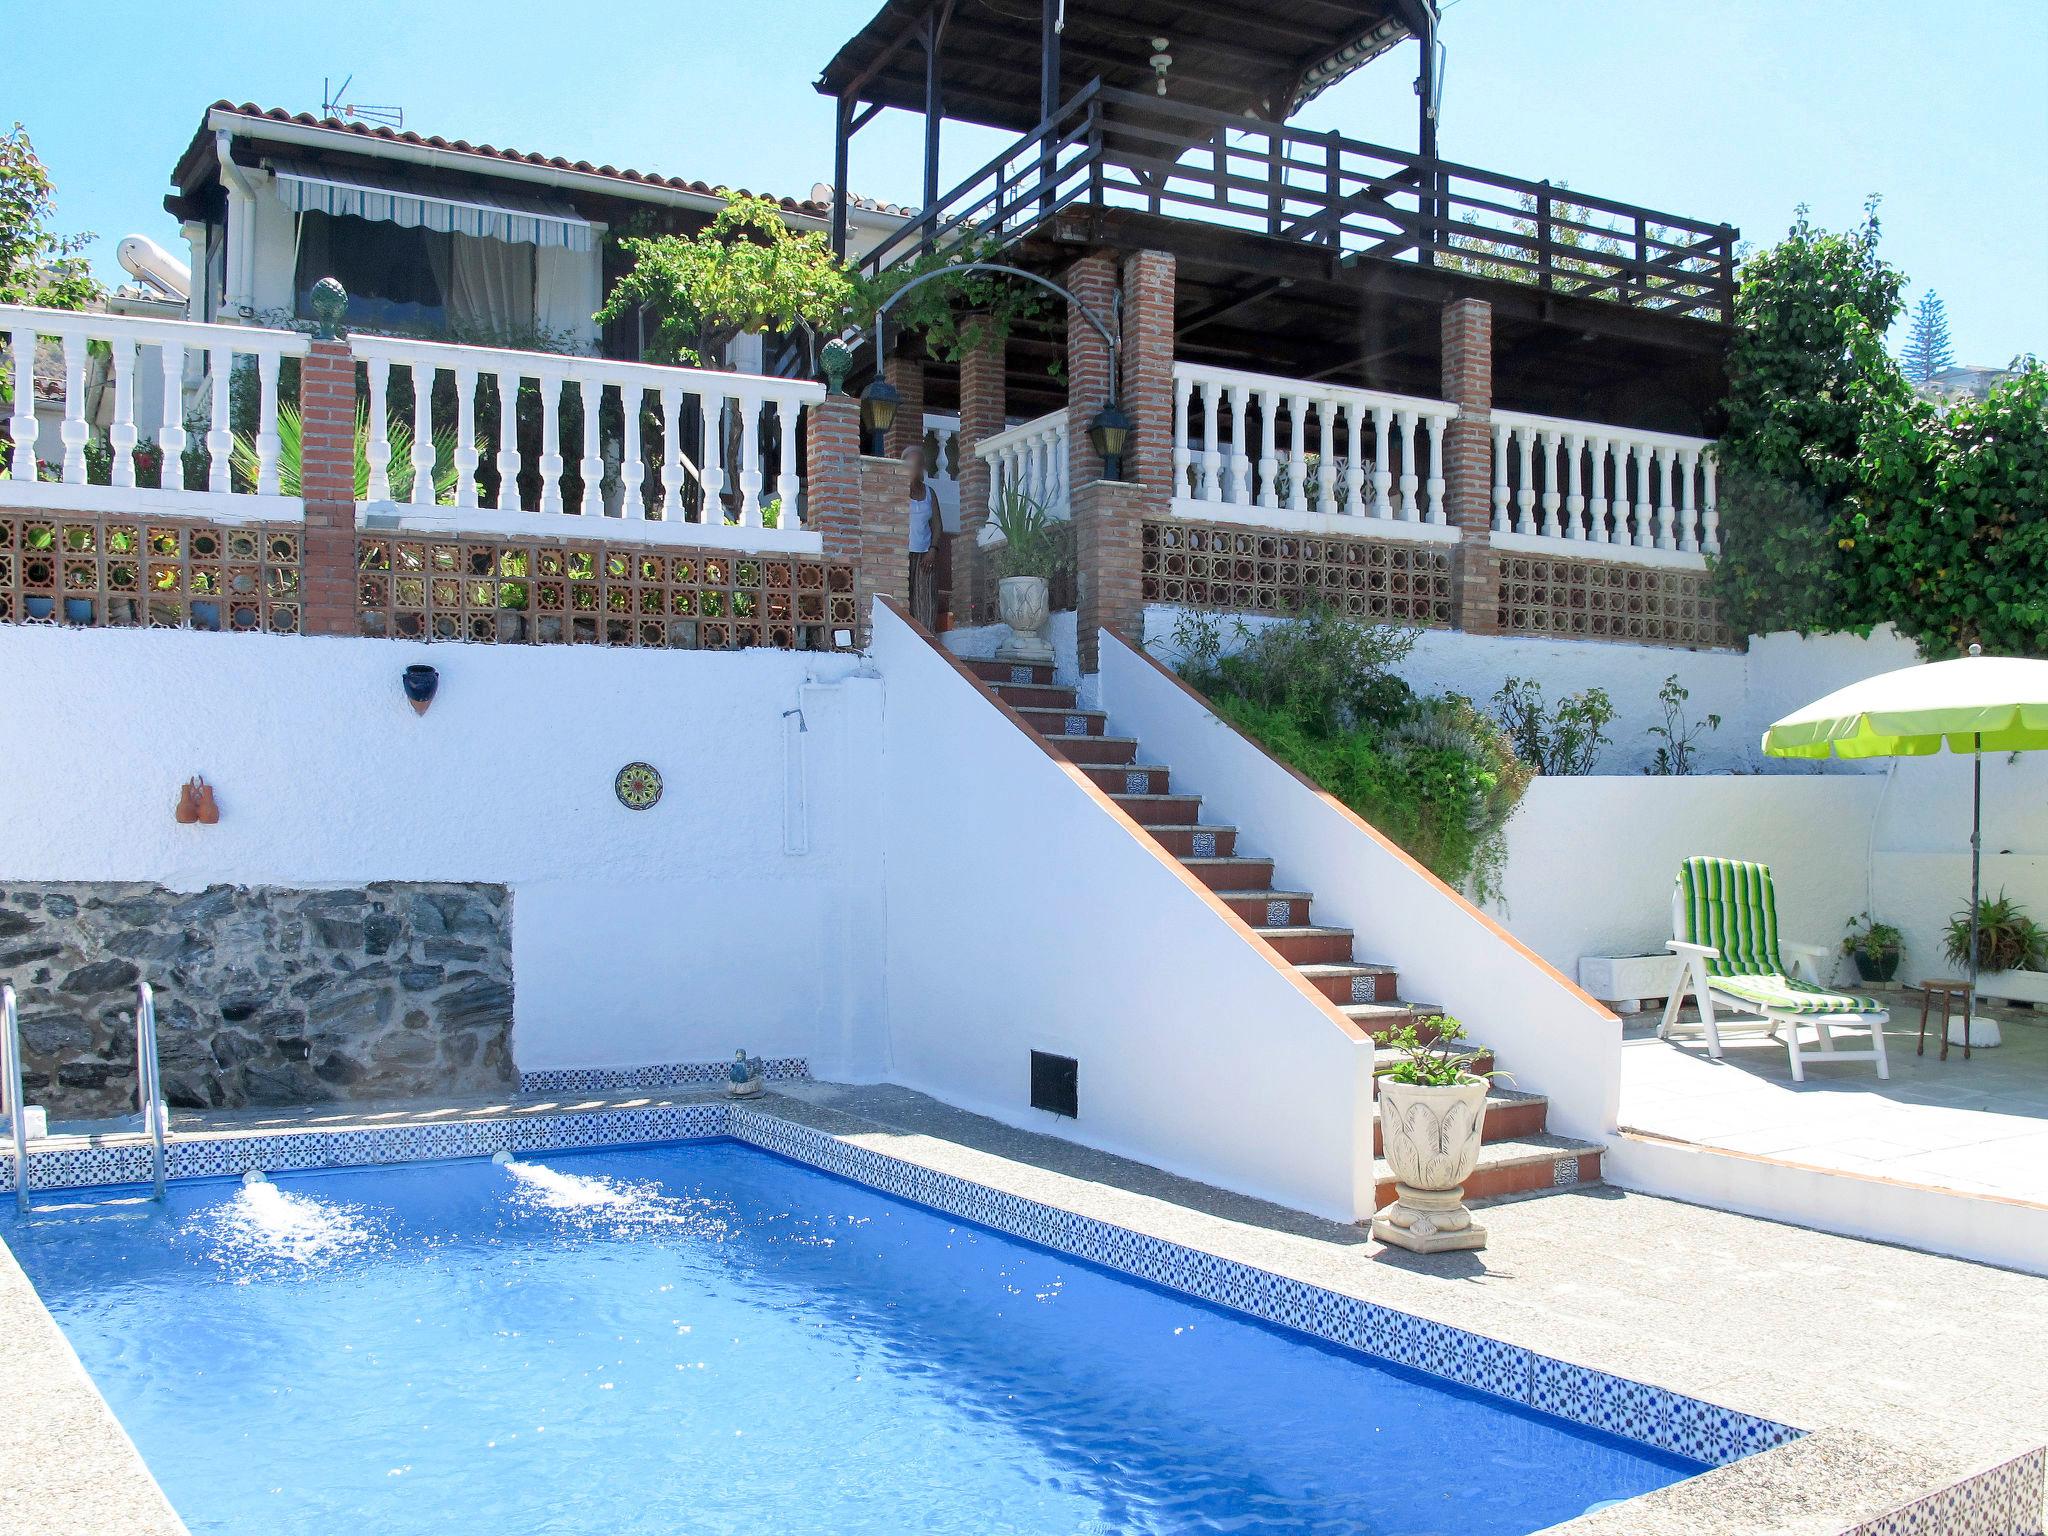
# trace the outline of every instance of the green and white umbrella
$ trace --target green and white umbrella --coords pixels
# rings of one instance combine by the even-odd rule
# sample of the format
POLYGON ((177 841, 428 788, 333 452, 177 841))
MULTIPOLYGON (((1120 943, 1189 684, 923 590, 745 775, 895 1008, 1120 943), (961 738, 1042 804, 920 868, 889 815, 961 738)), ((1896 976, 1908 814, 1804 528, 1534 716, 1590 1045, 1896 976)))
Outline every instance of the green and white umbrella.
POLYGON ((2048 748, 2048 661, 1983 656, 1974 645, 1968 657, 1897 670, 1851 684, 1777 721, 1763 735, 1763 751, 1777 756, 1856 759, 1929 756, 1947 748, 1973 757, 1973 799, 1970 964, 1971 991, 1966 1004, 1966 1035, 1974 1019, 1981 871, 1982 754, 2048 748))

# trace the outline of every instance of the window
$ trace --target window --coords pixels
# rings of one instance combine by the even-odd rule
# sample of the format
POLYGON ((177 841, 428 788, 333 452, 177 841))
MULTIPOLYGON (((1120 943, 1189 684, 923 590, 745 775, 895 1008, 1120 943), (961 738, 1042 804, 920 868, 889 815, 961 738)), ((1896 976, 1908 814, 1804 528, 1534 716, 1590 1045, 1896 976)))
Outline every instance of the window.
POLYGON ((294 285, 296 314, 303 319, 313 318, 310 299, 313 286, 324 277, 334 276, 349 294, 345 320, 352 326, 371 328, 439 329, 447 322, 453 235, 386 222, 310 211, 301 214, 294 285))

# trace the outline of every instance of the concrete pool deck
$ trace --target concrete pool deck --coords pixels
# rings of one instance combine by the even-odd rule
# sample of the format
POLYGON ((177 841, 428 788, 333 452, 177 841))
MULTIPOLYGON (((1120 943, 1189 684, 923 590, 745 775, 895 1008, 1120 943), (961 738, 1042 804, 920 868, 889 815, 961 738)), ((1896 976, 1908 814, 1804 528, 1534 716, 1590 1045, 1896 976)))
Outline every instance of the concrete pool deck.
MULTIPOLYGON (((2048 1441, 2048 1280, 1602 1187, 1489 1206, 1489 1250, 1424 1257, 1379 1247, 1362 1230, 1214 1189, 1143 1165, 959 1111, 901 1087, 787 1083, 750 1106, 900 1159, 1577 1363, 1809 1429, 1807 1438, 1563 1528, 1576 1536, 1709 1536, 1740 1532, 1834 1536, 2048 1441)), ((98 1536, 115 1529, 172 1534, 181 1528, 11 1258, 0 1255, 0 1360, 33 1386, 0 1408, 2 1486, 49 1536, 98 1536), (64 1425, 62 1456, 48 1454, 54 1424, 64 1425)), ((490 1118, 706 1102, 716 1093, 530 1096, 459 1104, 364 1106, 177 1116, 175 1133, 213 1136, 490 1118)), ((1918 1524, 1916 1530, 2039 1530, 2039 1509, 2025 1525, 1918 1524)))

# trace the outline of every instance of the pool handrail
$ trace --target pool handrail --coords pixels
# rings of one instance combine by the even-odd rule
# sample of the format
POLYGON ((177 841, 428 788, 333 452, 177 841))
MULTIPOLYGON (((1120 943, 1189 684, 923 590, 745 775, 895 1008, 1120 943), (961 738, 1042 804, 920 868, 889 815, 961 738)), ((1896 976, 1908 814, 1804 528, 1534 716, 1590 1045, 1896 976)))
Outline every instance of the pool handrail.
POLYGON ((157 1046, 156 1012, 153 989, 145 980, 139 984, 136 1020, 137 1046, 137 1096, 151 1139, 153 1198, 161 1202, 166 1196, 165 1112, 162 1095, 157 1046))
POLYGON ((18 1208, 24 1212, 28 1209, 26 1124, 17 1001, 12 985, 0 984, 0 1087, 4 1087, 13 1143, 15 1196, 18 1208))

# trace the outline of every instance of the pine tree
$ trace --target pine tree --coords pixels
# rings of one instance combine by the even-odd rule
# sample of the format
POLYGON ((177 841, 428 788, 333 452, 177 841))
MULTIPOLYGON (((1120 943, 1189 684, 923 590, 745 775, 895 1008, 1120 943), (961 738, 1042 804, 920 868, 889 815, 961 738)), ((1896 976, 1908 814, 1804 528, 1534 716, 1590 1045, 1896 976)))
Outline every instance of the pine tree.
POLYGON ((1923 294, 1913 310, 1901 359, 1902 370, 1913 383, 1923 384, 1954 362, 1944 304, 1937 294, 1931 290, 1923 294))

